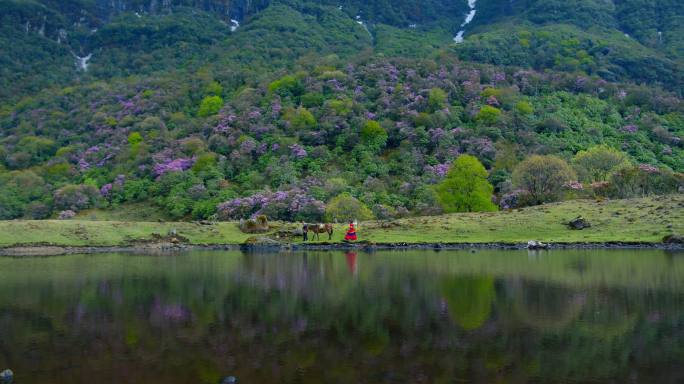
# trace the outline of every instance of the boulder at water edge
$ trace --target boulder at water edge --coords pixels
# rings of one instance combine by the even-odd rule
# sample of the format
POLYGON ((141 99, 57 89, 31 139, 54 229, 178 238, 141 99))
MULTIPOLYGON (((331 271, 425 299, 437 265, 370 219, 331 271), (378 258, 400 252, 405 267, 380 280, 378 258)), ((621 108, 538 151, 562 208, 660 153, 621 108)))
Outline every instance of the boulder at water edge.
POLYGON ((3 370, 5 371, 0 372, 0 383, 3 384, 8 384, 12 383, 14 375, 12 371, 9 369, 3 370))
POLYGON ((527 249, 534 250, 544 249, 548 249, 549 247, 549 245, 541 242, 540 241, 530 240, 527 244, 527 249))

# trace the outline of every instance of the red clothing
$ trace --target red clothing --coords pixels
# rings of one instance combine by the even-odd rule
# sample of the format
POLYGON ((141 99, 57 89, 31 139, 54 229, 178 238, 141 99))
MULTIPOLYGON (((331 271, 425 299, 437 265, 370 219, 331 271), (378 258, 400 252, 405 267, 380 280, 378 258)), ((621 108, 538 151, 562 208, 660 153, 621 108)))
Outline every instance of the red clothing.
POLYGON ((351 223, 349 228, 345 236, 345 240, 348 241, 356 241, 357 239, 356 231, 353 223, 351 223))

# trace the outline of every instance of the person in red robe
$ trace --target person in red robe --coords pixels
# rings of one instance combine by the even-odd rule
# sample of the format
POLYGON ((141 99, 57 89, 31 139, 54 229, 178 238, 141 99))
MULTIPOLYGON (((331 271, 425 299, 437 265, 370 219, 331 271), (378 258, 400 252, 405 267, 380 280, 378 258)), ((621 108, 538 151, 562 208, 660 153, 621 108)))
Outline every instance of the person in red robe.
POLYGON ((350 222, 349 227, 349 228, 346 233, 345 237, 345 241, 355 241, 357 240, 357 236, 355 227, 353 222, 350 222))

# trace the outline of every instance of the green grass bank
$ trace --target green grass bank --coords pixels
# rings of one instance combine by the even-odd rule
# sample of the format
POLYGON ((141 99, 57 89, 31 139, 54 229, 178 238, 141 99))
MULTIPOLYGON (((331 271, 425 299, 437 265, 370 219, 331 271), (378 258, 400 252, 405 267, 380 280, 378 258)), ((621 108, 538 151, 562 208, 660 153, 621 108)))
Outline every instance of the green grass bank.
MULTIPOLYGON (((666 234, 684 235, 684 194, 673 195, 635 199, 598 201, 588 200, 579 200, 550 204, 511 211, 480 213, 453 214, 433 217, 417 217, 384 222, 374 221, 360 223, 359 239, 377 243, 521 243, 530 240, 565 243, 639 242, 660 243, 666 234), (589 221, 592 227, 582 230, 572 230, 565 226, 566 222, 580 215, 589 221)), ((0 221, 0 247, 52 245, 57 246, 125 246, 158 241, 173 230, 190 244, 201 245, 240 244, 253 235, 242 233, 235 222, 223 222, 210 225, 188 222, 165 222, 108 220, 26 221, 0 221)), ((272 236, 279 231, 294 229, 299 224, 277 222, 272 224, 273 231, 265 236, 272 236)), ((346 225, 340 224, 335 227, 333 242, 341 242, 346 225)), ((327 235, 321 235, 321 242, 327 242, 327 235)))

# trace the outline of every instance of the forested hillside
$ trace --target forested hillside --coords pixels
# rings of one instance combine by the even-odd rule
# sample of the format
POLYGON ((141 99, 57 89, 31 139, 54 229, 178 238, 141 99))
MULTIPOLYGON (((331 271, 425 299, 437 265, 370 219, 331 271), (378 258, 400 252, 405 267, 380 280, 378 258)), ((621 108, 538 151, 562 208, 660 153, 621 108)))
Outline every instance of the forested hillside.
POLYGON ((0 215, 1 219, 66 217, 91 207, 116 208, 139 202, 153 203, 173 219, 218 217, 231 220, 258 214, 285 220, 319 220, 351 205, 363 219, 441 213, 444 209, 436 186, 444 181, 454 160, 465 153, 473 156, 483 165, 497 206, 505 208, 575 197, 621 197, 674 192, 682 187, 684 166, 684 105, 682 101, 682 6, 677 1, 663 2, 656 7, 640 0, 556 2, 552 0, 455 2, 443 0, 425 1, 64 1, 0 0, 0 215), (546 164, 558 161, 559 189, 540 195, 526 187, 524 173, 536 160, 546 164), (463 43, 452 40, 459 30, 465 31, 463 43), (464 22, 468 11, 475 12, 470 24, 464 22))

